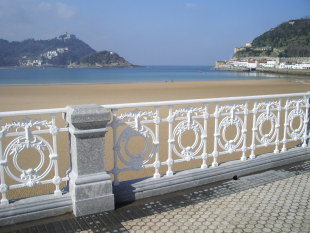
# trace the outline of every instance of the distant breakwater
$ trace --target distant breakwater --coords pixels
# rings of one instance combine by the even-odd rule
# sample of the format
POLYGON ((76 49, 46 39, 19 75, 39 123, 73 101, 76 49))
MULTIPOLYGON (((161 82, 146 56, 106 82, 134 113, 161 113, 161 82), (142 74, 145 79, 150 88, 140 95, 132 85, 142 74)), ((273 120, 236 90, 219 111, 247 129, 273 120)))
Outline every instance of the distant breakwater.
POLYGON ((227 67, 221 66, 223 67, 214 67, 213 70, 226 71, 231 71, 246 72, 257 71, 255 72, 272 73, 282 74, 295 75, 303 75, 310 76, 310 70, 305 70, 289 69, 285 69, 267 68, 257 68, 253 70, 253 69, 242 67, 227 67))
POLYGON ((241 67, 233 67, 229 66, 225 67, 223 66, 219 66, 221 67, 216 67, 212 68, 212 70, 225 71, 238 71, 245 72, 243 71, 249 72, 250 70, 249 68, 241 67))
POLYGON ((299 75, 303 75, 310 76, 310 70, 305 70, 289 69, 284 69, 268 68, 257 68, 256 71, 263 72, 284 74, 299 75))

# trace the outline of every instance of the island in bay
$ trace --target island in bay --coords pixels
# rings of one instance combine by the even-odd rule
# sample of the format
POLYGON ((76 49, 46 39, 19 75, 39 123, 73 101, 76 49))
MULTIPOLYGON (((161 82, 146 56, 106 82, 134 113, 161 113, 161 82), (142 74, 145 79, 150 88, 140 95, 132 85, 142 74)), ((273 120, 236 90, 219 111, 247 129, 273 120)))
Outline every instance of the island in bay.
POLYGON ((67 33, 56 38, 45 40, 39 40, 29 39, 19 42, 14 41, 10 42, 6 40, 0 39, 0 67, 57 67, 80 68, 84 68, 127 67, 139 67, 136 65, 132 64, 116 53, 112 51, 101 51, 97 52, 86 43, 79 39, 74 35, 67 33))
POLYGON ((217 61, 215 68, 217 70, 227 70, 250 71, 254 70, 264 72, 270 72, 294 74, 310 75, 310 21, 309 17, 304 19, 299 19, 287 21, 255 38, 252 42, 245 43, 245 46, 234 48, 234 54, 231 59, 222 61, 217 61))

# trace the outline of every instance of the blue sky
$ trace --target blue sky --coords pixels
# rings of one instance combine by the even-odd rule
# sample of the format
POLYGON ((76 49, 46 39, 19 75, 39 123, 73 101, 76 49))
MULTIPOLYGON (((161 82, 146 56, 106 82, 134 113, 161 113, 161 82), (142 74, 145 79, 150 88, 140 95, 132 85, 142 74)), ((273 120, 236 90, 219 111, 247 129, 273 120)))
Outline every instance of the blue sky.
POLYGON ((162 0, 52 0, 0 0, 0 38, 12 41, 20 41, 28 38, 43 39, 53 38, 67 32, 74 34, 80 39, 87 43, 96 50, 110 50, 118 53, 133 63, 143 65, 213 65, 215 61, 231 58, 234 48, 252 40, 257 36, 287 20, 310 16, 310 0, 162 0))

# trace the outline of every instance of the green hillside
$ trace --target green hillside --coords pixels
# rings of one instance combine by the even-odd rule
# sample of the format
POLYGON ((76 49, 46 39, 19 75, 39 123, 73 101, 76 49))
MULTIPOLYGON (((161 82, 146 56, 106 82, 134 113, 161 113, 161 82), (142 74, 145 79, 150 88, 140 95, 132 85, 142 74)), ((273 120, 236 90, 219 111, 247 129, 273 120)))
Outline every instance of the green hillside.
POLYGON ((102 52, 97 52, 86 56, 80 59, 80 61, 75 64, 71 65, 73 66, 88 67, 129 67, 134 66, 127 61, 116 53, 108 51, 100 51, 102 52))
POLYGON ((269 56, 278 57, 310 57, 310 19, 300 19, 296 20, 291 20, 287 22, 283 23, 276 27, 271 29, 270 30, 255 38, 252 43, 252 47, 246 47, 242 50, 237 52, 233 57, 269 56))

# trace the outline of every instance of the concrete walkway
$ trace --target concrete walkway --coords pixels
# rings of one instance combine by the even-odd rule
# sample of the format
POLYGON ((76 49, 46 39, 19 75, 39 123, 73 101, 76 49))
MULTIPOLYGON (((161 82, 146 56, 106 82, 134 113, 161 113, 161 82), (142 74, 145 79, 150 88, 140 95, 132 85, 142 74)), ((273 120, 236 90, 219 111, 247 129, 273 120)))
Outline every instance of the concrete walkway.
POLYGON ((70 215, 18 225, 0 228, 0 232, 96 232, 224 232, 302 232, 310 232, 310 161, 304 162, 239 178, 235 180, 224 181, 214 184, 143 200, 122 206, 118 206, 117 210, 76 218, 70 215))

